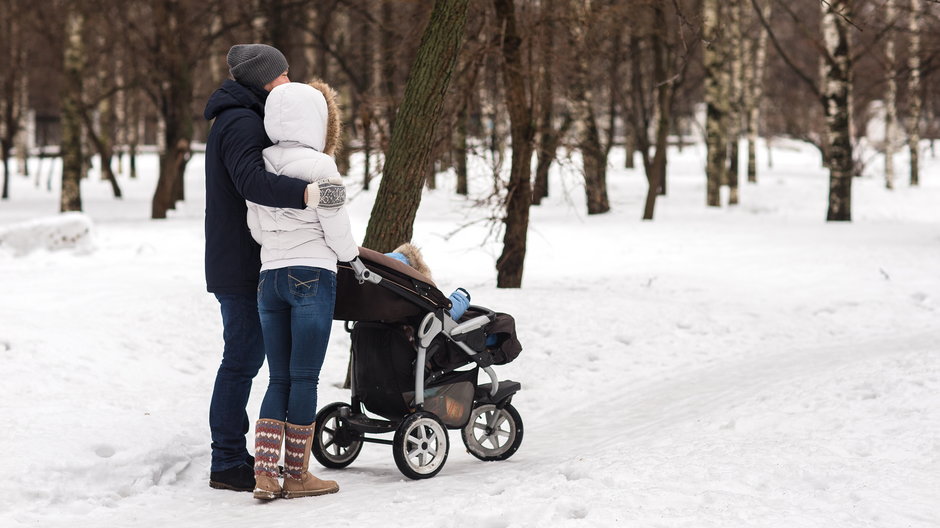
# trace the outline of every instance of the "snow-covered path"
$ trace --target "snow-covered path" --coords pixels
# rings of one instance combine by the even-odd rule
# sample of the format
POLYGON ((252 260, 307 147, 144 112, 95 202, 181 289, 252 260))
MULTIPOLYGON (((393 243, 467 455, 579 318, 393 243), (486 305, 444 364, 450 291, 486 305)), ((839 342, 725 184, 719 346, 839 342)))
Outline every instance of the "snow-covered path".
MULTIPOLYGON (((677 174, 653 224, 636 221, 643 194, 642 176, 632 171, 611 170, 612 214, 584 218, 575 190, 534 209, 523 290, 496 290, 493 268, 498 242, 486 241, 482 224, 448 236, 456 226, 486 215, 443 189, 425 195, 415 233, 443 290, 466 286, 478 302, 515 315, 525 350, 517 361, 496 371, 524 385, 514 402, 525 423, 525 441, 513 459, 485 464, 465 453, 458 432, 451 432, 451 454, 442 473, 429 481, 409 481, 397 471, 388 446, 368 444, 349 469, 317 473, 340 482, 342 492, 324 498, 258 504, 247 495, 209 489, 206 407, 220 351, 218 304, 203 288, 199 158, 191 163, 189 200, 166 222, 145 220, 152 181, 125 182, 126 201, 114 203, 102 182, 85 182, 86 210, 95 223, 94 251, 40 251, 18 257, 0 247, 0 364, 4 365, 0 394, 4 481, 0 486, 0 526, 257 526, 274 518, 330 526, 587 526, 940 527, 940 327, 937 323, 940 258, 940 186, 927 177, 923 188, 886 194, 876 179, 856 181, 857 221, 849 225, 826 225, 821 218, 826 182, 809 149, 784 151, 760 185, 743 188, 741 208, 708 211, 702 206, 701 155, 691 148, 671 161, 677 174)), ((19 182, 11 202, 0 205, 0 226, 54 212, 55 198, 19 182)), ((321 380, 320 405, 349 398, 336 384, 343 377, 348 337, 337 323, 321 380)), ((349 207, 360 236, 371 208, 371 195, 360 193, 349 207)), ((264 370, 255 383, 248 412, 256 414, 265 385, 264 370)), ((573 180, 559 180, 554 190, 575 189, 573 180)))

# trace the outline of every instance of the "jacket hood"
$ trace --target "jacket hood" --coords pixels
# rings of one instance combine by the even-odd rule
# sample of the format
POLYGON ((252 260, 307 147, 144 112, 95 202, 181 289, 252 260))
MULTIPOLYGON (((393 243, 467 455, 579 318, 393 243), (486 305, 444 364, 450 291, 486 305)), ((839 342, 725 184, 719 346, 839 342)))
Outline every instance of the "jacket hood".
POLYGON ((339 145, 339 116, 335 101, 333 90, 324 83, 318 81, 310 84, 296 83, 285 83, 274 88, 270 93, 265 104, 264 124, 266 132, 273 143, 295 142, 333 156, 339 145))
POLYGON ((410 266, 423 275, 431 279, 431 272, 424 259, 422 253, 418 247, 410 243, 405 243, 386 255, 401 261, 410 266), (404 260, 398 256, 399 254, 404 260))
POLYGON ((204 111, 204 117, 208 120, 214 119, 225 110, 232 108, 246 108, 252 110, 260 116, 264 115, 264 103, 269 93, 263 89, 245 86, 233 80, 226 80, 210 97, 204 111))

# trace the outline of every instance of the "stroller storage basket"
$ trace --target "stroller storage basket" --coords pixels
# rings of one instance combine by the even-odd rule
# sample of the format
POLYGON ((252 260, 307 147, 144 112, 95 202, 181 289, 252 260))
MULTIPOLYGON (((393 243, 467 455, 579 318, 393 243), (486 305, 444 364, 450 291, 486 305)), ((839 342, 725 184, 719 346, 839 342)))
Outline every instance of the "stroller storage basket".
MULTIPOLYGON (((354 358, 354 378, 355 396, 372 412, 388 419, 397 419, 415 409, 414 385, 416 350, 409 335, 411 330, 407 325, 391 323, 357 323, 352 331, 352 342, 354 358)), ((460 427, 465 425, 472 405, 478 373, 476 368, 467 371, 453 372, 436 380, 425 388, 425 409, 438 415, 448 427, 460 427)), ((469 362, 465 353, 463 365, 469 362)))

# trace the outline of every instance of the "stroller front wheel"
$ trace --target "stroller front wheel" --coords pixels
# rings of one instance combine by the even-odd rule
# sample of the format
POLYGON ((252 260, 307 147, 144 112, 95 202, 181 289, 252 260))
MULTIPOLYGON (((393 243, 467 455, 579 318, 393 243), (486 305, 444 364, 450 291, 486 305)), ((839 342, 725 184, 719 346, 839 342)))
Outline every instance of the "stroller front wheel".
POLYGON ((341 411, 345 408, 351 408, 348 404, 338 402, 327 405, 317 413, 311 452, 318 462, 325 467, 333 469, 339 469, 344 468, 353 462, 361 451, 363 434, 352 429, 347 421, 343 417, 341 411))
POLYGON ((434 477, 443 467, 449 451, 449 441, 446 428, 441 420, 431 412, 419 411, 406 417, 401 423, 396 431, 393 443, 393 453, 396 464, 401 472, 406 476, 412 479, 424 479, 434 477))
POLYGON ((519 413, 512 405, 507 403, 501 410, 492 404, 479 405, 473 409, 468 423, 462 431, 462 439, 469 453, 482 461, 497 461, 504 460, 513 455, 520 446, 523 436, 523 424, 519 413))

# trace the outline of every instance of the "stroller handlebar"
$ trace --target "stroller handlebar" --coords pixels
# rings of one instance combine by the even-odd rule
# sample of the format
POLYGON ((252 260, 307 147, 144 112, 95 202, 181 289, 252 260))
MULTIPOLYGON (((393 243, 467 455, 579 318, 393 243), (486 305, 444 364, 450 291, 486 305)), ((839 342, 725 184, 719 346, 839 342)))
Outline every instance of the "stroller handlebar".
POLYGON ((451 336, 454 336, 475 330, 491 322, 491 319, 486 315, 480 315, 462 323, 453 328, 450 332, 451 336))
POLYGON ((354 272, 355 276, 359 283, 370 282, 374 284, 378 284, 383 280, 381 276, 368 269, 358 257, 349 262, 350 265, 354 272))

